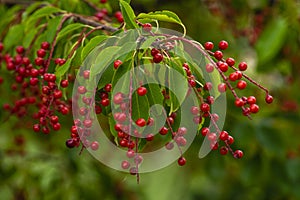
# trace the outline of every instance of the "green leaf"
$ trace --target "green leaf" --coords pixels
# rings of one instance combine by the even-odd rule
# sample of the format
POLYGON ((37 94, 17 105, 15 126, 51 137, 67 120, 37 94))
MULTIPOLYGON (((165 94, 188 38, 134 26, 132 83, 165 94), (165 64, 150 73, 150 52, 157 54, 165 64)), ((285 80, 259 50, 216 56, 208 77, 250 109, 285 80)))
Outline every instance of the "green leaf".
POLYGON ((50 6, 45 6, 47 7, 42 7, 44 8, 39 9, 31 15, 28 19, 26 23, 26 30, 30 29, 31 28, 35 25, 35 21, 43 17, 49 16, 55 13, 62 12, 62 10, 56 7, 50 6))
POLYGON ((70 24, 63 28, 59 33, 57 37, 57 41, 61 40, 64 37, 68 34, 76 30, 84 27, 88 27, 89 26, 79 23, 72 23, 74 24, 70 24))
POLYGON ((271 60, 278 54, 284 43, 287 35, 288 29, 288 25, 287 21, 283 18, 281 17, 277 17, 277 18, 270 22, 264 30, 257 42, 255 48, 256 48, 259 62, 260 66, 267 62, 271 60))
POLYGON ((146 122, 149 117, 149 108, 150 110, 149 103, 147 97, 148 96, 139 96, 135 91, 132 95, 132 118, 133 120, 137 120, 138 118, 142 118, 146 120, 146 122))
POLYGON ((9 29, 7 34, 4 40, 4 44, 6 49, 10 49, 11 47, 16 46, 21 42, 24 36, 24 28, 23 24, 20 24, 13 26, 9 29))
POLYGON ((118 133, 115 129, 114 127, 116 123, 114 118, 112 115, 107 118, 109 118, 109 122, 110 130, 111 133, 115 138, 118 137, 118 133))
POLYGON ((116 52, 121 48, 117 46, 111 46, 101 50, 101 51, 98 55, 95 62, 91 67, 90 72, 91 76, 97 75, 98 74, 102 72, 108 65, 112 63, 112 61, 115 57, 116 52))
POLYGON ((35 37, 37 32, 38 32, 38 29, 31 29, 30 31, 26 33, 24 37, 23 44, 24 48, 28 48, 32 41, 35 37))
POLYGON ((55 75, 59 78, 63 76, 69 69, 71 66, 72 61, 74 57, 75 56, 77 51, 75 51, 72 57, 67 60, 65 64, 61 66, 57 66, 56 69, 55 75))
POLYGON ((55 36, 57 28, 61 21, 62 20, 62 16, 58 16, 49 20, 48 21, 47 31, 45 32, 46 36, 46 40, 49 42, 52 42, 55 36))
POLYGON ((162 21, 167 22, 174 23, 178 24, 182 26, 184 30, 184 34, 186 31, 186 29, 179 17, 173 12, 165 10, 161 11, 159 11, 147 13, 142 13, 137 16, 137 19, 149 19, 162 21))
POLYGON ((127 27, 130 29, 134 29, 139 27, 138 26, 135 21, 136 16, 135 15, 133 10, 129 4, 130 3, 123 0, 120 0, 120 5, 121 11, 123 15, 123 17, 127 27))
POLYGON ((94 37, 86 44, 81 53, 81 59, 84 60, 91 51, 103 41, 109 37, 105 35, 99 35, 101 36, 96 36, 94 37))

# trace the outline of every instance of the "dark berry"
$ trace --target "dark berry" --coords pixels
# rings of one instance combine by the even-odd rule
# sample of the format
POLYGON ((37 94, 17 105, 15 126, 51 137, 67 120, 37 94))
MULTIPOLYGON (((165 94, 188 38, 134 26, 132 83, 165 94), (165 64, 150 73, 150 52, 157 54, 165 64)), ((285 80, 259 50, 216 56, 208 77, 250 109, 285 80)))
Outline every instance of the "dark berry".
POLYGON ((178 164, 181 166, 185 165, 186 164, 186 160, 182 155, 178 160, 178 164))
POLYGON ((50 48, 50 44, 47 42, 42 42, 41 47, 42 49, 47 50, 50 48))
POLYGON ((153 58, 153 62, 156 63, 160 63, 163 59, 163 55, 160 53, 158 53, 154 55, 153 58))

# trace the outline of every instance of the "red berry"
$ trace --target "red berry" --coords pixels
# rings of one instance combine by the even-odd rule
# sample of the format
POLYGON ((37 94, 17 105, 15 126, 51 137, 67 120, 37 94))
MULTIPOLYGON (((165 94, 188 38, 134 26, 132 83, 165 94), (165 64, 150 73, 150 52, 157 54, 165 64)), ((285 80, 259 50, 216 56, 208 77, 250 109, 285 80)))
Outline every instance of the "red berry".
POLYGON ((105 15, 103 12, 97 12, 97 14, 96 12, 94 16, 99 20, 103 20, 103 19, 105 15))
POLYGON ((69 112, 69 108, 65 106, 63 107, 62 107, 60 111, 63 115, 67 115, 69 112))
POLYGON ((226 84, 224 83, 222 83, 218 85, 218 91, 221 93, 225 92, 227 87, 226 88, 226 84))
POLYGON ((122 65, 122 61, 121 60, 118 60, 114 61, 114 68, 116 69, 121 66, 119 65, 122 65))
POLYGON ((247 63, 245 62, 241 62, 238 66, 240 71, 245 71, 247 68, 247 63))
POLYGON ((233 158, 239 159, 243 157, 243 152, 240 150, 236 150, 233 155, 235 157, 233 158))
POLYGON ((108 83, 110 84, 106 84, 104 88, 104 89, 106 92, 110 92, 112 88, 112 84, 108 83))
POLYGON ((228 144, 230 145, 234 143, 234 138, 233 137, 229 135, 227 141, 228 144))
POLYGON ((37 56, 41 58, 45 57, 46 55, 46 51, 43 49, 39 49, 37 52, 37 56))
POLYGON ((147 142, 148 141, 152 141, 154 139, 154 135, 152 134, 148 134, 146 137, 147 142))
POLYGON ((228 48, 228 42, 224 40, 223 40, 219 42, 219 48, 220 50, 224 50, 228 48))
POLYGON ((147 23, 143 24, 143 30, 147 32, 150 32, 152 29, 152 25, 150 23, 147 23))
POLYGON ((220 51, 218 50, 214 52, 214 56, 217 60, 221 60, 223 57, 223 53, 220 51))
POLYGON ((146 120, 142 118, 140 118, 136 120, 136 124, 140 127, 144 127, 146 124, 146 120))
POLYGON ((219 135, 220 140, 225 141, 228 139, 229 135, 227 131, 221 131, 220 136, 219 135))
POLYGON ((16 52, 19 54, 23 54, 25 50, 23 46, 17 46, 16 48, 16 52))
POLYGON ((57 131, 60 130, 61 126, 60 123, 56 123, 52 125, 53 130, 57 131))
POLYGON ((212 50, 214 48, 214 44, 211 42, 207 42, 204 44, 204 48, 207 50, 212 50))
POLYGON ((148 90, 144 87, 139 87, 137 90, 137 94, 140 96, 142 96, 146 95, 147 91, 148 90))
POLYGON ((192 106, 191 110, 190 110, 193 115, 195 115, 199 114, 200 110, 199 111, 199 107, 195 106, 192 106))
POLYGON ((253 96, 249 96, 247 99, 247 103, 251 105, 251 104, 255 104, 256 102, 256 98, 253 96))
POLYGON ((266 103, 271 104, 273 101, 273 96, 272 96, 268 94, 267 95, 265 99, 266 103))
POLYGON ((99 147, 99 143, 97 141, 93 141, 95 142, 92 142, 91 146, 90 146, 92 150, 96 151, 96 149, 97 151, 99 147))
POLYGON ((166 149, 168 150, 172 150, 174 148, 174 144, 171 142, 169 142, 165 144, 166 149))
POLYGON ((226 146, 222 146, 220 149, 220 154, 222 155, 226 155, 228 152, 228 148, 226 146))
POLYGON ((83 76, 85 79, 89 79, 90 74, 90 70, 86 70, 84 71, 83 72, 83 76))
POLYGON ((43 58, 38 57, 38 58, 35 59, 35 63, 37 66, 41 66, 45 63, 44 62, 43 58))
POLYGON ((157 49, 156 48, 152 48, 151 50, 151 54, 153 57, 157 54, 161 52, 157 49))
POLYGON ((163 55, 160 53, 158 53, 154 55, 153 58, 153 62, 156 63, 160 63, 163 59, 163 55))
POLYGON ((40 130, 40 125, 38 124, 34 124, 33 127, 34 132, 39 132, 40 130))
POLYGON ((50 48, 50 44, 47 42, 42 42, 41 47, 42 49, 47 50, 50 48))
POLYGON ((179 130, 176 132, 180 135, 185 135, 187 132, 187 128, 183 127, 181 127, 177 129, 179 130))
POLYGON ((245 81, 241 80, 239 82, 238 80, 237 87, 238 89, 242 90, 246 88, 247 84, 245 81))
POLYGON ((3 43, 0 42, 0 52, 3 51, 4 47, 3 43))
POLYGON ((162 127, 159 132, 161 135, 166 135, 168 133, 169 129, 165 127, 162 127))
POLYGON ((208 127, 203 127, 205 128, 202 128, 201 132, 202 136, 205 136, 210 133, 210 131, 208 127))
POLYGON ((223 72, 227 72, 228 70, 228 64, 226 63, 222 63, 224 62, 220 63, 220 65, 218 66, 221 71, 223 72))
POLYGON ((129 162, 125 160, 126 161, 122 161, 121 166, 123 169, 129 169, 130 165, 130 163, 129 162))
POLYGON ((238 78, 238 77, 237 73, 234 72, 230 74, 228 78, 229 78, 229 80, 233 82, 237 80, 238 78))
POLYGON ((107 0, 100 0, 100 3, 104 3, 103 4, 107 2, 107 0))
POLYGON ((108 98, 103 99, 101 101, 101 105, 105 107, 108 106, 109 106, 110 102, 108 98))
POLYGON ((235 100, 235 105, 236 107, 240 107, 244 106, 245 103, 244 102, 241 98, 235 100))
POLYGON ((228 58, 227 57, 226 62, 229 66, 234 66, 235 62, 236 61, 232 58, 228 58))
POLYGON ((186 164, 186 160, 182 155, 178 160, 178 164, 181 166, 185 165, 186 164))
POLYGON ((210 82, 209 82, 205 83, 205 85, 203 87, 204 90, 211 90, 212 88, 212 83, 210 82))
POLYGON ((206 103, 202 103, 200 107, 201 111, 204 112, 209 112, 210 110, 210 105, 206 103))
POLYGON ((119 92, 115 94, 113 98, 113 102, 116 104, 119 104, 123 103, 123 94, 119 92))
POLYGON ((207 64, 206 65, 206 71, 209 73, 213 72, 214 68, 213 64, 209 63, 207 64))
POLYGON ((69 139, 66 141, 66 145, 68 148, 72 148, 76 146, 76 141, 73 139, 69 139))
POLYGON ((196 87, 197 84, 195 80, 193 79, 189 79, 188 82, 191 87, 196 87))
POLYGON ((259 110, 259 106, 256 104, 251 104, 250 107, 250 112, 253 113, 257 113, 259 110))
POLYGON ((62 91, 57 89, 57 91, 56 89, 53 93, 54 98, 57 99, 61 98, 63 94, 62 95, 62 91))
POLYGON ((67 79, 63 80, 62 80, 60 84, 61 86, 61 87, 65 88, 68 87, 69 83, 67 79))
POLYGON ((37 85, 39 81, 38 78, 30 78, 29 83, 32 87, 33 86, 37 85))
POLYGON ((84 86, 78 86, 77 90, 79 94, 80 93, 81 94, 85 94, 87 91, 86 87, 84 86))

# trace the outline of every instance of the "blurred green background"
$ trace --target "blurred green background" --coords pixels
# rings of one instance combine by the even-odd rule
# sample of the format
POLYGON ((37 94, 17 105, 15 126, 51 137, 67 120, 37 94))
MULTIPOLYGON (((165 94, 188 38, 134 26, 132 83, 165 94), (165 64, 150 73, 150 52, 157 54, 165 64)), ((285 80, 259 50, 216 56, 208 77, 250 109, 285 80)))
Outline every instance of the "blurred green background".
MULTIPOLYGON (((254 87, 249 87, 246 94, 255 94, 258 98, 261 111, 250 120, 242 116, 240 110, 234 107, 233 98, 228 94, 228 108, 225 129, 235 137, 236 141, 234 147, 243 149, 245 156, 240 160, 236 160, 230 156, 223 157, 217 152, 213 152, 201 160, 197 156, 201 142, 196 140, 186 154, 187 163, 184 167, 180 167, 175 163, 166 168, 159 171, 141 175, 140 185, 136 183, 136 177, 115 171, 101 164, 85 151, 79 156, 79 149, 68 150, 65 146, 65 140, 70 136, 67 128, 47 136, 31 132, 31 124, 15 123, 19 120, 13 117, 7 121, 1 120, 0 131, 0 199, 125 199, 132 200, 141 199, 146 200, 185 199, 189 200, 198 199, 273 199, 300 199, 300 114, 299 109, 300 95, 299 91, 300 83, 300 0, 191 0, 187 1, 181 0, 172 1, 162 0, 131 0, 136 13, 160 10, 171 10, 178 14, 187 28, 187 32, 190 37, 201 42, 210 41, 217 43, 222 39, 227 40, 230 45, 226 54, 237 57, 237 61, 246 60, 249 64, 248 74, 270 89, 275 98, 274 104, 268 105, 264 103, 265 94, 254 87)), ((6 9, 5 5, 0 5, 0 15, 3 19, 6 9)), ((117 1, 111 1, 112 7, 117 9, 117 1)), ((1 88, 1 97, 5 90, 1 88)), ((76 1, 68 0, 71 4, 76 1)))

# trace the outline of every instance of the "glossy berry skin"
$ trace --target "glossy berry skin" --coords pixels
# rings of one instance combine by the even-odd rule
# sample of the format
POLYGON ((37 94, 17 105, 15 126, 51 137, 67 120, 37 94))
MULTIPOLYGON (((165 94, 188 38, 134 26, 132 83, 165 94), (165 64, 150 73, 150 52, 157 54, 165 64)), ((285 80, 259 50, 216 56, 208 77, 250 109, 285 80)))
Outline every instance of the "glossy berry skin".
POLYGON ((273 96, 272 96, 268 94, 267 95, 265 99, 266 103, 271 104, 273 101, 273 96))
POLYGON ((222 155, 226 155, 228 152, 228 148, 224 146, 223 145, 220 149, 220 154, 222 155))
POLYGON ((218 51, 214 52, 214 56, 217 60, 221 60, 223 57, 223 53, 221 51, 217 50, 218 51))
POLYGON ((232 58, 228 58, 227 57, 226 62, 229 66, 234 66, 235 62, 236 61, 232 58))
POLYGON ((235 105, 236 107, 240 107, 244 106, 245 103, 244 102, 241 98, 235 100, 235 105))
POLYGON ((146 95, 147 91, 148 90, 144 87, 139 87, 137 90, 137 94, 140 96, 142 96, 146 95))
POLYGON ((60 86, 64 88, 68 87, 69 83, 68 80, 62 80, 60 84, 60 86))
POLYGON ((228 48, 228 42, 224 40, 223 40, 219 42, 219 46, 218 46, 220 50, 224 50, 228 48))
POLYGON ((136 120, 136 122, 137 126, 142 127, 144 127, 146 124, 146 120, 142 118, 140 118, 136 120))
POLYGON ((43 49, 39 49, 37 52, 37 56, 41 58, 45 57, 46 55, 46 51, 43 49))
POLYGON ((129 169, 130 165, 131 164, 127 161, 122 161, 121 166, 123 169, 129 169))
POLYGON ((50 47, 50 43, 49 43, 45 41, 46 42, 42 42, 41 47, 41 49, 48 50, 50 47))
POLYGON ((206 66, 206 70, 208 74, 209 73, 213 72, 214 68, 214 66, 210 63, 209 62, 206 66))
POLYGON ((225 83, 222 83, 218 85, 218 91, 221 93, 225 92, 227 87, 225 83))
POLYGON ((23 54, 25 50, 23 46, 17 46, 16 48, 16 52, 19 54, 23 54))
POLYGON ((150 32, 152 29, 152 25, 150 23, 147 23, 143 24, 143 30, 147 32, 150 32))
POLYGON ((253 96, 249 96, 247 99, 247 103, 251 105, 251 104, 255 104, 256 102, 256 98, 253 96))
POLYGON ((169 129, 165 127, 162 127, 159 132, 161 135, 166 135, 168 133, 169 129))
POLYGON ((108 98, 103 99, 101 101, 101 105, 105 107, 108 106, 109 106, 110 102, 108 98))
POLYGON ((250 107, 250 111, 251 113, 255 113, 259 112, 259 106, 256 104, 251 104, 250 107))
POLYGON ((66 142, 66 146, 69 148, 74 148, 76 145, 76 141, 72 139, 68 139, 66 142))
POLYGON ((91 146, 90 146, 92 150, 96 151, 96 149, 97 151, 99 147, 99 143, 97 141, 93 141, 95 142, 92 142, 91 146))
POLYGON ((153 58, 153 62, 156 63, 160 63, 163 59, 163 55, 160 53, 158 53, 154 55, 153 58))
POLYGON ((241 71, 245 71, 247 68, 247 63, 245 62, 241 62, 238 66, 239 70, 241 71))
POLYGON ((237 80, 238 80, 238 76, 237 73, 233 72, 234 73, 231 73, 228 77, 229 80, 233 82, 237 80))
POLYGON ((161 52, 157 49, 156 48, 152 48, 151 50, 151 54, 153 57, 157 54, 161 52))
POLYGON ((117 60, 115 61, 114 62, 114 68, 116 69, 120 67, 121 64, 122 66, 122 61, 121 60, 117 60))
POLYGON ((112 86, 112 84, 108 83, 110 84, 106 84, 104 88, 105 91, 107 92, 111 92, 112 86))
POLYGON ((202 103, 200 107, 201 111, 204 112, 209 112, 210 110, 210 105, 206 103, 202 103))
POLYGON ((208 127, 203 127, 205 128, 202 128, 201 132, 202 136, 205 136, 209 134, 210 132, 210 131, 208 127))
POLYGON ((154 135, 152 134, 148 134, 146 137, 147 142, 148 141, 152 141, 154 139, 154 135))
POLYGON ((186 164, 186 159, 184 157, 180 157, 178 160, 178 165, 183 166, 186 164))
POLYGON ((223 72, 227 72, 228 70, 228 64, 227 63, 223 63, 223 62, 219 65, 219 69, 223 72))
POLYGON ((242 158, 244 154, 243 153, 241 150, 236 150, 233 155, 234 157, 234 158, 238 159, 242 158))
POLYGON ((219 136, 220 140, 225 141, 228 139, 229 135, 227 131, 221 131, 220 135, 219 136))
POLYGON ((242 90, 246 88, 247 84, 245 81, 241 80, 239 82, 238 80, 237 87, 238 89, 242 90))
POLYGON ((211 42, 207 42, 204 44, 204 48, 207 50, 211 50, 210 51, 214 48, 214 44, 211 42))

